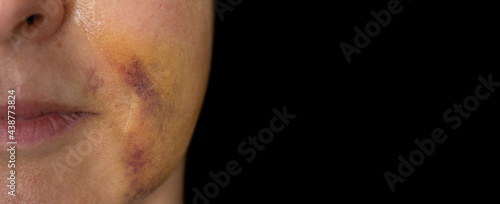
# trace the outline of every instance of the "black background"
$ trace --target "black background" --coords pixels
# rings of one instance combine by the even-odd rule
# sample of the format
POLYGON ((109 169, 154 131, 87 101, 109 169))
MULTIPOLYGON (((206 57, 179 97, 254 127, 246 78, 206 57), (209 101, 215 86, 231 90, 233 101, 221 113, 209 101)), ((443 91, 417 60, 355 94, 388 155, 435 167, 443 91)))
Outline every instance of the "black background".
POLYGON ((205 184, 212 181, 208 172, 224 170, 227 162, 233 160, 244 161, 247 157, 239 154, 236 147, 250 135, 256 136, 259 130, 268 126, 273 107, 281 110, 285 105, 289 113, 299 115, 280 133, 276 133, 274 140, 251 163, 241 162, 243 172, 231 178, 230 182, 210 203, 239 203, 332 202, 341 200, 362 201, 410 202, 414 200, 478 198, 496 198, 498 176, 496 139, 499 135, 499 90, 479 106, 457 131, 452 131, 441 118, 445 111, 474 93, 480 75, 486 78, 492 72, 494 81, 500 81, 496 56, 498 52, 497 15, 491 1, 477 2, 402 0, 403 12, 392 16, 392 22, 358 54, 354 54, 352 63, 347 63, 339 47, 341 41, 353 44, 354 26, 362 27, 373 19, 369 11, 386 9, 388 1, 367 1, 351 0, 320 2, 244 0, 232 12, 225 12, 223 22, 217 15, 212 71, 205 103, 189 150, 185 191, 185 203, 193 203, 193 187, 202 190, 205 184), (433 129, 438 127, 444 128, 448 136, 447 141, 436 146, 436 152, 425 160, 404 183, 396 184, 396 191, 392 193, 383 175, 387 171, 397 173, 398 155, 408 156, 416 147, 413 140, 429 138, 433 129))

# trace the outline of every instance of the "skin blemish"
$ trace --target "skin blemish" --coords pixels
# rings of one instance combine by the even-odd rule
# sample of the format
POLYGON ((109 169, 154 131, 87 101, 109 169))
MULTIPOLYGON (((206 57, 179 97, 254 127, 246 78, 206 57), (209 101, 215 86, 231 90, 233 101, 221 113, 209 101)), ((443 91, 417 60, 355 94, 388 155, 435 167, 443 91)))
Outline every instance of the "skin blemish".
MULTIPOLYGON (((127 170, 125 176, 132 179, 129 185, 129 191, 125 195, 126 198, 132 202, 129 203, 137 203, 134 201, 140 200, 142 196, 146 194, 147 185, 144 182, 144 180, 147 176, 147 172, 153 167, 153 163, 151 155, 147 150, 152 147, 139 145, 134 143, 129 144, 130 151, 126 157, 125 162, 127 170)), ((130 137, 135 137, 134 135, 130 137)))
POLYGON ((148 100, 152 98, 157 98, 158 94, 151 81, 147 73, 145 72, 143 63, 135 56, 128 68, 126 67, 122 67, 122 71, 124 72, 125 76, 125 82, 130 86, 131 86, 140 99, 144 100, 148 100))
POLYGON ((137 180, 139 179, 135 179, 130 183, 131 188, 136 188, 135 192, 131 193, 127 193, 125 197, 128 198, 128 204, 140 203, 141 199, 141 195, 148 193, 150 193, 150 191, 146 191, 146 189, 140 185, 142 184, 137 180))
POLYGON ((130 173, 132 174, 136 174, 143 170, 146 165, 151 161, 144 157, 145 151, 146 150, 140 149, 136 147, 133 151, 133 152, 130 156, 127 162, 128 165, 131 170, 130 173))
POLYGON ((91 67, 91 68, 85 71, 86 83, 85 88, 87 92, 92 93, 96 91, 98 89, 103 85, 104 81, 101 77, 97 75, 97 71, 95 67, 91 67))

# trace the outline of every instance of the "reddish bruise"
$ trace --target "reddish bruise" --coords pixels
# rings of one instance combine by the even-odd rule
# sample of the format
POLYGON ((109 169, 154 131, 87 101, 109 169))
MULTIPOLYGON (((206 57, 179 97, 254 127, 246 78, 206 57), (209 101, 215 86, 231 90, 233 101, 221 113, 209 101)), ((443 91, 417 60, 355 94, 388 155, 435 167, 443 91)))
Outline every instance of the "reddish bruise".
POLYGON ((127 69, 127 67, 122 67, 122 71, 124 72, 125 76, 125 82, 134 89, 135 93, 143 100, 147 100, 158 95, 158 94, 153 85, 147 73, 143 70, 143 66, 142 62, 135 58, 127 69))
POLYGON ((131 169, 130 174, 134 175, 138 173, 143 170, 144 170, 144 168, 150 161, 149 159, 145 157, 145 150, 135 147, 133 150, 132 154, 129 157, 127 163, 130 168, 131 169))
POLYGON ((95 67, 91 67, 91 68, 85 71, 86 83, 85 88, 87 92, 94 92, 101 87, 104 82, 104 80, 100 77, 97 74, 96 68, 95 67))
MULTIPOLYGON (((143 144, 137 142, 142 140, 145 138, 139 138, 139 135, 135 134, 129 134, 128 137, 129 142, 125 153, 124 164, 126 168, 126 177, 132 177, 128 192, 124 195, 133 203, 135 203, 150 190, 147 183, 144 183, 149 171, 154 168, 153 158, 151 154, 151 149, 154 143, 143 144)), ((120 66, 119 70, 123 77, 125 84, 133 90, 133 91, 141 101, 140 117, 145 120, 155 114, 162 103, 161 102, 160 95, 147 71, 147 67, 141 60, 136 57, 134 57, 130 63, 120 66)))
POLYGON ((138 203, 140 200, 140 196, 146 193, 146 192, 145 188, 141 186, 142 184, 137 180, 139 179, 135 179, 131 182, 130 187, 132 189, 136 189, 135 192, 128 193, 127 192, 125 197, 129 199, 129 202, 127 203, 138 203))
POLYGON ((152 162, 151 158, 147 156, 147 152, 145 147, 141 147, 137 145, 129 145, 131 149, 131 153, 127 156, 125 162, 128 169, 126 175, 128 177, 134 177, 129 185, 129 191, 125 195, 126 198, 129 199, 130 203, 138 203, 136 202, 142 198, 140 197, 146 194, 146 189, 144 183, 141 182, 142 179, 144 179, 144 174, 147 169, 151 167, 152 162))

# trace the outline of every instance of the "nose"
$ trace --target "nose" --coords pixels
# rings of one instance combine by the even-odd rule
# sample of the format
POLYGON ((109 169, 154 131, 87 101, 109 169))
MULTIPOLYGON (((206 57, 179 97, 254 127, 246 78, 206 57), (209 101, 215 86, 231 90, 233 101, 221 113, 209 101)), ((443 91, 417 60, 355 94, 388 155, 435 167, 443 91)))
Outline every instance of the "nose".
POLYGON ((64 11, 63 0, 0 0, 0 42, 4 42, 8 40, 19 39, 25 40, 42 39, 54 34, 59 28, 62 23, 64 15, 64 11))

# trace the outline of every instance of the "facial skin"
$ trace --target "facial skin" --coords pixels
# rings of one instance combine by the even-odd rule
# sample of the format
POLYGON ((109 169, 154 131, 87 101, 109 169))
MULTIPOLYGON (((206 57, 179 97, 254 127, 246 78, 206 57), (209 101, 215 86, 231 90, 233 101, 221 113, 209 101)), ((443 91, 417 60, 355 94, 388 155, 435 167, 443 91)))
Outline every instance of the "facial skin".
MULTIPOLYGON (((0 0, 0 67, 1 71, 0 92, 0 103, 7 104, 8 89, 16 89, 16 103, 45 104, 61 104, 86 114, 84 118, 58 136, 33 146, 18 145, 16 153, 16 197, 9 196, 7 186, 9 174, 6 138, 0 138, 1 153, 0 162, 0 203, 181 203, 185 154, 200 111, 206 88, 211 58, 214 14, 212 0, 38 0, 0 0), (26 19, 40 13, 41 17, 26 19)), ((4 116, 8 110, 0 110, 4 116)))

